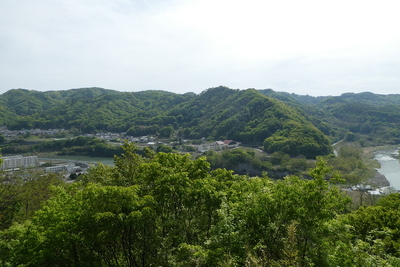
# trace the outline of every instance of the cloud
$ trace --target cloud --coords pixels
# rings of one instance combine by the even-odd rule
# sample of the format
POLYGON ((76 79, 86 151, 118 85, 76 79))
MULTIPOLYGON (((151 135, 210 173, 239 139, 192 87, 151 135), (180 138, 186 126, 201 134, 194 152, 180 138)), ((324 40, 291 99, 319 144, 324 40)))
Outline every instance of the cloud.
POLYGON ((91 86, 97 86, 125 91, 160 89, 182 93, 190 91, 199 92, 213 86, 224 85, 236 88, 272 88, 278 90, 316 95, 327 92, 335 92, 368 90, 376 92, 397 93, 399 76, 393 68, 398 68, 400 55, 400 21, 393 1, 368 2, 339 0, 334 2, 308 0, 302 1, 285 0, 281 1, 175 0, 156 1, 134 0, 104 0, 34 1, 22 0, 20 1, 3 1, 0 5, 0 92, 19 87, 40 90, 63 89, 91 86))

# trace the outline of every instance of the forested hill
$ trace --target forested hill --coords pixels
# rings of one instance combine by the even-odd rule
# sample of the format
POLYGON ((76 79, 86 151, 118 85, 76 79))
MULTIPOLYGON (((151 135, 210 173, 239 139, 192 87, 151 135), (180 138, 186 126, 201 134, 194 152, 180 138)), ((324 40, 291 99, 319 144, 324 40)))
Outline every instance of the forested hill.
POLYGON ((98 131, 126 132, 134 136, 157 134, 165 127, 172 127, 179 136, 185 138, 232 139, 246 144, 263 145, 268 152, 282 151, 294 156, 300 154, 310 157, 331 153, 330 142, 349 137, 359 140, 364 144, 400 143, 400 95, 378 95, 371 93, 354 94, 350 93, 334 97, 316 97, 277 92, 270 89, 264 90, 249 89, 245 90, 235 90, 220 86, 208 89, 199 94, 190 93, 180 94, 162 91, 122 92, 98 88, 88 88, 43 92, 21 89, 14 89, 0 95, 0 125, 6 126, 10 129, 53 128, 73 129, 86 133, 98 131))
POLYGON ((161 116, 176 105, 189 100, 196 95, 190 93, 181 95, 163 91, 148 91, 133 93, 121 92, 99 88, 83 88, 63 91, 56 91, 42 92, 20 89, 11 90, 0 96, 1 125, 7 125, 10 129, 51 128, 79 129, 85 132, 92 132, 96 130, 106 130, 118 132, 125 131, 130 127, 137 124, 144 125, 152 124, 153 117, 161 116))
POLYGON ((376 106, 381 106, 391 104, 396 105, 400 105, 400 94, 388 94, 390 95, 375 94, 371 92, 353 93, 344 93, 339 96, 318 96, 316 97, 308 95, 300 95, 292 93, 282 92, 278 92, 271 89, 261 89, 260 92, 265 95, 279 99, 283 101, 294 101, 300 102, 304 104, 317 104, 327 99, 346 102, 347 101, 364 103, 365 104, 370 104, 376 106))
POLYGON ((336 140, 350 135, 350 141, 359 141, 361 145, 373 145, 400 144, 400 94, 382 95, 369 92, 357 93, 346 93, 339 96, 326 96, 320 97, 304 96, 282 92, 278 92, 268 89, 259 91, 263 94, 280 100, 293 107, 303 110, 318 128, 326 134, 333 136, 336 140))
POLYGON ((40 92, 21 89, 11 90, 0 96, 1 125, 6 125, 9 129, 54 128, 76 129, 89 133, 96 131, 126 132, 130 135, 138 136, 152 134, 157 134, 165 127, 173 127, 177 134, 185 138, 231 139, 248 144, 260 145, 264 144, 265 149, 270 152, 281 150, 291 155, 303 154, 310 157, 331 152, 330 141, 323 133, 314 126, 301 110, 293 108, 279 100, 264 95, 254 89, 242 90, 234 90, 224 87, 218 87, 209 89, 197 95, 193 93, 179 94, 163 91, 121 92, 97 88, 87 88, 58 91, 40 92))
POLYGON ((253 89, 243 90, 234 90, 224 87, 218 87, 209 89, 203 92, 197 97, 188 102, 180 105, 170 112, 169 115, 183 117, 183 125, 190 127, 190 136, 197 138, 204 136, 211 136, 217 139, 232 139, 248 144, 259 144, 264 142, 264 147, 267 152, 282 151, 290 155, 297 155, 302 154, 308 157, 312 157, 318 154, 329 154, 331 151, 329 139, 306 118, 304 112, 291 107, 276 99, 264 96, 258 91, 253 89))

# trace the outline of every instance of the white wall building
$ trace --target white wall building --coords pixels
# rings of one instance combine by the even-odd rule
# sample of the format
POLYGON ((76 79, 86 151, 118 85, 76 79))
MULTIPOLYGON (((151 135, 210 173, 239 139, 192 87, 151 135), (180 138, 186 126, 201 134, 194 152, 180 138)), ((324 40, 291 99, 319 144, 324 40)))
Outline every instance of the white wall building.
POLYGON ((60 172, 64 171, 68 173, 75 173, 76 171, 77 170, 81 168, 73 163, 69 163, 71 164, 62 164, 54 166, 48 167, 45 168, 45 172, 52 173, 60 172))
POLYGON ((230 140, 227 140, 223 141, 218 141, 207 143, 202 144, 198 146, 198 151, 202 153, 210 150, 214 150, 215 151, 224 149, 229 148, 233 148, 238 147, 240 143, 230 140))
POLYGON ((2 170, 18 168, 22 168, 35 167, 38 165, 38 161, 37 156, 30 156, 24 157, 21 155, 15 155, 17 156, 12 156, 2 157, 3 161, 3 163, 1 167, 2 170))
POLYGON ((203 152, 211 150, 217 151, 222 149, 222 146, 220 141, 216 141, 218 142, 214 142, 202 144, 198 146, 198 150, 199 152, 203 152))

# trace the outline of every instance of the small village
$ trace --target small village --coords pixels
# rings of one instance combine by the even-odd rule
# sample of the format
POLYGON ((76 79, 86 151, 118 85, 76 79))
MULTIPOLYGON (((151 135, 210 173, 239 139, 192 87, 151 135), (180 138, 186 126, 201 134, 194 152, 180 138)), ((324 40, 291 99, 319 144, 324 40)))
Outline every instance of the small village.
MULTIPOLYGON (((33 169, 42 170, 47 173, 63 173, 65 178, 75 175, 83 174, 90 168, 91 164, 87 162, 70 160, 67 162, 61 162, 53 161, 49 163, 43 160, 34 155, 27 156, 17 155, 2 156, 3 162, 1 170, 8 172, 17 171, 21 169, 33 169)), ((149 146, 154 147, 160 145, 175 147, 176 142, 169 142, 165 140, 155 142, 158 138, 154 136, 143 136, 137 137, 126 135, 126 132, 119 133, 105 132, 99 132, 97 133, 79 135, 85 137, 94 137, 101 140, 118 142, 121 144, 122 140, 126 140, 130 142, 136 142, 140 147, 149 146)), ((58 139, 60 135, 65 136, 67 135, 68 131, 64 129, 36 129, 10 130, 3 126, 4 127, 0 127, 0 133, 4 136, 6 140, 13 140, 21 138, 27 135, 34 136, 58 139)), ((189 145, 193 148, 193 152, 203 153, 211 150, 216 151, 227 149, 231 149, 239 147, 241 143, 232 140, 228 140, 208 142, 205 138, 202 138, 199 145, 189 145)), ((183 144, 187 142, 187 140, 182 140, 183 144)))
MULTIPOLYGON (((41 170, 47 173, 61 173, 67 180, 71 177, 86 173, 90 167, 96 163, 91 163, 86 161, 72 160, 63 161, 51 160, 51 163, 41 159, 34 155, 26 156, 18 155, 2 156, 3 162, 1 170, 8 172, 17 171, 21 169, 32 169, 41 170)), ((144 147, 149 146, 154 148, 160 145, 171 147, 175 147, 179 142, 162 139, 158 139, 157 136, 139 136, 141 137, 130 136, 125 132, 118 133, 108 132, 98 132, 91 134, 83 134, 78 136, 89 137, 93 137, 110 142, 116 142, 121 145, 123 140, 134 142, 140 147, 144 147)), ((0 129, 0 133, 8 140, 17 139, 27 135, 50 138, 59 139, 58 136, 67 136, 68 131, 64 129, 38 129, 10 130, 3 126, 0 129)), ((186 147, 190 147, 192 151, 200 154, 209 151, 222 151, 222 150, 238 148, 242 143, 231 140, 206 141, 206 138, 202 138, 198 144, 187 144, 189 140, 181 140, 181 143, 186 144, 186 147)), ((363 191, 367 192, 371 195, 380 195, 387 185, 384 183, 383 189, 371 187, 370 185, 358 185, 348 188, 349 191, 363 191)))

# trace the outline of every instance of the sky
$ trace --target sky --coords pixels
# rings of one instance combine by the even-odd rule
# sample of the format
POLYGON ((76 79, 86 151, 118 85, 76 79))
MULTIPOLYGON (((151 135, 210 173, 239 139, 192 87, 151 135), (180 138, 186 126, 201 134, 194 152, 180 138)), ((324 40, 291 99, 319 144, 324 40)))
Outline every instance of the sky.
POLYGON ((367 91, 379 94, 400 94, 400 29, 399 2, 391 0, 370 1, 346 0, 327 1, 323 0, 248 0, 244 1, 228 0, 22 0, 14 1, 0 0, 0 94, 12 89, 21 88, 40 91, 59 90, 88 87, 99 87, 128 92, 148 90, 163 90, 178 93, 194 92, 199 93, 209 88, 222 85, 235 89, 257 88, 316 96, 338 95, 348 92, 358 93, 367 91))

